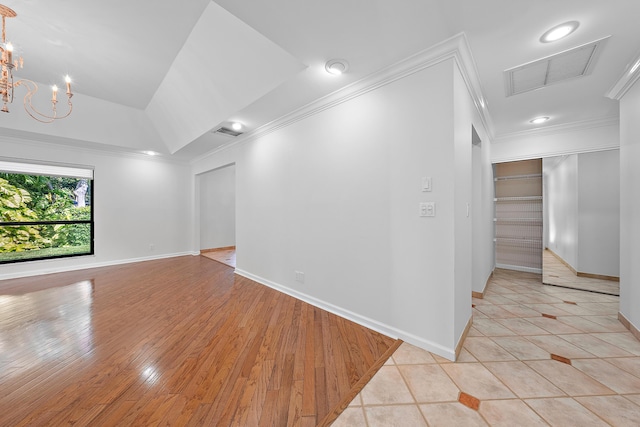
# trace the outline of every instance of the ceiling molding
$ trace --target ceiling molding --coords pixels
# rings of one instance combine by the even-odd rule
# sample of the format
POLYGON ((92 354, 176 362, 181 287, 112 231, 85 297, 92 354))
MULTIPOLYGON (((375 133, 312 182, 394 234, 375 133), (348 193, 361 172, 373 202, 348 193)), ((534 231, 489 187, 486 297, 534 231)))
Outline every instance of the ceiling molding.
POLYGON ((537 128, 529 130, 502 134, 497 136, 493 139, 492 143, 502 143, 517 138, 536 135, 535 136, 561 133, 594 128, 619 125, 619 116, 612 116, 598 119, 581 121, 537 128))
POLYGON ((478 70, 469 45, 465 33, 461 33, 454 37, 458 39, 458 45, 455 51, 456 59, 456 63, 463 77, 478 113, 488 135, 491 141, 494 137, 494 129, 492 120, 488 110, 486 98, 483 92, 478 70))
POLYGON ((154 156, 150 156, 141 152, 141 150, 107 144, 103 144, 70 138, 17 130, 6 128, 0 128, 0 142, 4 142, 39 147, 51 148, 56 146, 62 148, 71 149, 75 152, 83 152, 114 157, 143 158, 150 160, 174 164, 179 164, 186 165, 190 163, 183 159, 161 153, 154 156))
POLYGON ((635 65, 640 63, 640 51, 629 64, 628 64, 623 73, 606 94, 607 97, 619 101, 626 93, 640 78, 640 66, 635 65), (631 71, 634 65, 636 69, 632 73, 631 71))
POLYGON ((252 132, 248 132, 227 144, 222 145, 198 157, 191 160, 191 165, 201 161, 223 150, 258 139, 278 130, 289 126, 297 122, 384 86, 452 58, 457 65, 469 90, 471 96, 487 131, 491 137, 491 120, 485 109, 481 107, 484 98, 482 92, 480 82, 475 64, 465 34, 460 33, 431 47, 344 87, 258 128, 252 132))

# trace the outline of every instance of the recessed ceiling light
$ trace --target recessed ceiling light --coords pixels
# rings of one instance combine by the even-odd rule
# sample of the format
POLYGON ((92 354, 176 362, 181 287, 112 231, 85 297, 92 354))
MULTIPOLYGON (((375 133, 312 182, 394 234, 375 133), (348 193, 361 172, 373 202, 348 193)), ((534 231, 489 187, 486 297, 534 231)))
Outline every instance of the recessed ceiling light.
POLYGON ((579 21, 570 21, 556 26, 550 29, 543 34, 540 39, 541 42, 546 43, 556 41, 563 38, 567 36, 573 32, 577 29, 579 25, 579 21))
POLYGON ((549 120, 551 118, 547 116, 542 116, 544 117, 538 117, 531 120, 530 119, 530 123, 535 124, 540 124, 545 122, 549 120))
POLYGON ((142 153, 149 156, 155 156, 159 155, 159 153, 154 151, 146 150, 148 151, 143 151, 142 153))
POLYGON ((325 70, 329 73, 335 75, 340 75, 345 73, 348 69, 348 61, 341 59, 335 59, 328 61, 325 65, 325 70))
POLYGON ((242 128, 243 127, 241 123, 237 122, 233 122, 231 126, 233 130, 240 131, 242 128))

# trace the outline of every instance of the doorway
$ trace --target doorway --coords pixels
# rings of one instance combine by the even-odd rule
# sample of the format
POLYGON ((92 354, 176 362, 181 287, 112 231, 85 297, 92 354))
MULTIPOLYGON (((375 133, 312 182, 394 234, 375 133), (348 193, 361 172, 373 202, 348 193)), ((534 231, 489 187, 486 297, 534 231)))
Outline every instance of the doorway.
POLYGON ((198 176, 199 191, 199 215, 200 219, 199 228, 200 251, 203 256, 213 260, 235 268, 236 264, 236 222, 235 218, 236 194, 236 176, 235 163, 202 174, 198 176))

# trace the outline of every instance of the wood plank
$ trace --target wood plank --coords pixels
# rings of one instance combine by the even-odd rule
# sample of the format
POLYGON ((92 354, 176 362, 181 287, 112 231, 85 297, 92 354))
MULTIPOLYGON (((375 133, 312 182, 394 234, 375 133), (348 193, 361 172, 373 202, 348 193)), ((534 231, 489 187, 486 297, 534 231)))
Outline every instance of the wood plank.
POLYGON ((318 420, 334 419, 369 379, 372 367, 382 365, 397 341, 237 275, 228 267, 205 258, 192 256, 19 279, 0 281, 3 304, 0 316, 0 362, 0 425, 171 425, 300 426, 315 425, 318 420))

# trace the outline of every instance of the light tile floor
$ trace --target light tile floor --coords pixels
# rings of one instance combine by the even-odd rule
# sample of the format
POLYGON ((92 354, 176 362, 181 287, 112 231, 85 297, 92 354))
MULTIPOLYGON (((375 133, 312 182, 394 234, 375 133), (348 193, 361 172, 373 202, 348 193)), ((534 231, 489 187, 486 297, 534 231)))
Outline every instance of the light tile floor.
POLYGON ((543 285, 539 275, 497 269, 483 299, 473 299, 474 321, 458 361, 454 363, 405 343, 392 356, 334 423, 333 427, 424 426, 640 426, 640 343, 617 319, 618 297, 543 285), (467 407, 460 400, 470 402, 467 407))
POLYGON ((619 295, 619 282, 578 276, 576 275, 567 267, 549 250, 543 250, 543 283, 571 288, 606 293, 614 295, 619 295))

